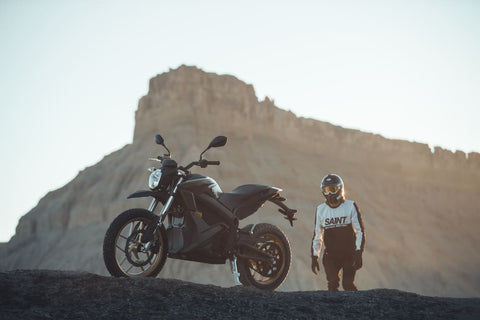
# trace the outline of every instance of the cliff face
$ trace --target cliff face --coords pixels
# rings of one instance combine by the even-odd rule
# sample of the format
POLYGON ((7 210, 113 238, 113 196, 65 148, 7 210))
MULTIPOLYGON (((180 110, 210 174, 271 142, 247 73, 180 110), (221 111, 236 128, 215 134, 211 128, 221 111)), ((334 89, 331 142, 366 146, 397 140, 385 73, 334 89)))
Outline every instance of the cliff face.
MULTIPOLYGON (((106 228, 116 215, 127 208, 148 206, 148 200, 125 200, 125 196, 134 191, 146 188, 148 157, 164 153, 153 141, 155 133, 162 133, 177 162, 185 164, 195 159, 213 137, 222 133, 230 139, 224 148, 209 150, 207 158, 223 162, 221 166, 197 171, 215 178, 226 192, 240 184, 253 183, 271 184, 283 189, 289 205, 299 210, 297 223, 292 229, 276 212, 276 208, 267 206, 243 223, 266 221, 280 226, 290 239, 293 249, 293 265, 283 290, 312 290, 326 287, 324 276, 314 278, 310 270, 310 243, 313 229, 314 209, 323 200, 319 190, 320 179, 327 173, 336 172, 344 178, 348 198, 355 200, 361 209, 367 233, 367 242, 363 269, 359 271, 357 283, 363 289, 383 287, 401 289, 429 295, 452 296, 480 296, 480 254, 477 249, 480 199, 480 153, 454 153, 436 147, 433 154, 427 145, 386 139, 378 135, 347 129, 311 119, 298 118, 292 113, 277 108, 269 99, 259 102, 252 87, 232 76, 207 73, 194 67, 182 66, 151 79, 148 94, 139 100, 133 143, 107 156, 95 166, 85 169, 66 186, 46 195, 39 204, 20 220, 15 237, 1 249, 0 269, 29 268, 73 269, 106 274, 101 253, 101 245, 106 228)), ((228 267, 169 260, 159 277, 172 277, 196 282, 230 286, 232 282, 228 267)))

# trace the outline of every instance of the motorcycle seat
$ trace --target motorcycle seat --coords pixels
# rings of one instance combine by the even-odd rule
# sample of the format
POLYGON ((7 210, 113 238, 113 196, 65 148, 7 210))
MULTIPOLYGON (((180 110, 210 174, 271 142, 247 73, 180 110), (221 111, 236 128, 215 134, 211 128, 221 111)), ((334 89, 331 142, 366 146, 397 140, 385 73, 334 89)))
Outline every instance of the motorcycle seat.
POLYGON ((246 184, 238 187, 227 193, 219 193, 219 201, 233 212, 235 213, 240 207, 260 205, 274 194, 280 190, 266 185, 250 184, 246 184))

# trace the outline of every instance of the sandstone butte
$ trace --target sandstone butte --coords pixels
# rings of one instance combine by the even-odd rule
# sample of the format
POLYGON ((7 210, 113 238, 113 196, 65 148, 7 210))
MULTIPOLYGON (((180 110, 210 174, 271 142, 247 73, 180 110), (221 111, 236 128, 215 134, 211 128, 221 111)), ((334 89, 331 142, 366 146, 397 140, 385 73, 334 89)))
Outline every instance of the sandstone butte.
MULTIPOLYGON (((45 195, 34 208, 20 219, 15 235, 8 243, 0 245, 0 270, 35 269, 77 270, 107 275, 102 258, 102 242, 106 229, 115 216, 127 208, 148 206, 149 200, 125 200, 129 193, 146 188, 147 168, 153 164, 146 159, 164 152, 154 142, 154 135, 160 132, 180 165, 194 160, 213 137, 220 134, 228 136, 226 147, 209 151, 207 158, 221 161, 221 166, 196 171, 215 178, 225 192, 238 185, 248 183, 267 184, 282 188, 289 205, 298 210, 298 220, 293 228, 277 212, 274 206, 267 205, 257 214, 243 221, 242 225, 264 221, 278 225, 286 232, 293 248, 293 264, 288 278, 279 291, 326 290, 324 275, 315 277, 310 270, 310 250, 315 208, 322 199, 319 190, 320 179, 327 173, 337 172, 345 179, 347 198, 355 200, 362 212, 367 238, 363 269, 359 271, 356 282, 360 289, 388 288, 435 296, 464 297, 480 296, 480 253, 478 249, 480 217, 480 153, 453 152, 436 147, 433 153, 427 145, 413 142, 387 139, 379 135, 344 128, 316 120, 298 117, 291 112, 277 108, 271 99, 259 101, 253 87, 232 76, 207 73, 195 67, 181 66, 150 79, 148 94, 141 98, 135 115, 136 123, 132 143, 106 156, 98 163, 79 172, 73 180, 61 188, 45 195)), ((169 259, 159 277, 232 287, 233 281, 228 265, 209 265, 169 259)))

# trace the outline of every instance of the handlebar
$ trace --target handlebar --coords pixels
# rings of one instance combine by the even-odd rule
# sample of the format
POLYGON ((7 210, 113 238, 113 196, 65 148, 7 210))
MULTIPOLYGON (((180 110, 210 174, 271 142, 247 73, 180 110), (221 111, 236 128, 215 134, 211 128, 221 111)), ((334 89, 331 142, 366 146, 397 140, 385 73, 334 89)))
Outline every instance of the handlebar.
POLYGON ((186 166, 184 169, 187 170, 194 166, 194 165, 199 166, 202 168, 206 168, 209 165, 220 165, 220 161, 209 161, 205 159, 203 159, 199 161, 195 161, 186 166))
POLYGON ((161 162, 165 159, 171 159, 171 156, 167 154, 164 154, 164 156, 158 156, 155 158, 148 158, 148 160, 161 162))

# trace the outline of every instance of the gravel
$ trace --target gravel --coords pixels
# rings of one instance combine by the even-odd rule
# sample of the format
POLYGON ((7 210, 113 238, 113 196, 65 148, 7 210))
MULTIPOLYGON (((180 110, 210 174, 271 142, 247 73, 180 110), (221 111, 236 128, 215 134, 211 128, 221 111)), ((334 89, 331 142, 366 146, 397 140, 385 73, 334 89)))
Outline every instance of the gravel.
POLYGON ((138 278, 140 279, 106 277, 90 273, 42 270, 18 270, 0 273, 0 319, 246 319, 261 318, 280 319, 475 319, 480 319, 480 298, 450 298, 430 297, 394 290, 381 289, 353 292, 304 291, 300 292, 267 292, 245 287, 224 288, 212 285, 204 285, 170 279, 138 278))

